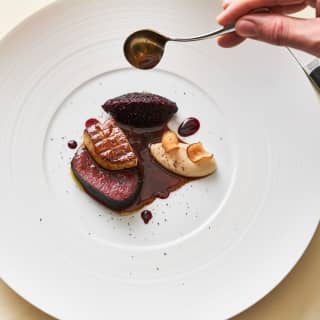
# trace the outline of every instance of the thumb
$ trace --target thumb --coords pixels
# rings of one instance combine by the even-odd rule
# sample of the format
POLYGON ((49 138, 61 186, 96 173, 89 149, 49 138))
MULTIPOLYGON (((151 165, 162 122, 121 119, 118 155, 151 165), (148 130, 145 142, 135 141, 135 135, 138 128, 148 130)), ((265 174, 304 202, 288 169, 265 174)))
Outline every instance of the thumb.
POLYGON ((287 46, 303 50, 316 56, 320 57, 320 19, 309 19, 311 20, 300 19, 274 14, 250 14, 252 15, 247 15, 238 20, 236 24, 236 31, 238 35, 244 38, 249 38, 258 40, 281 46, 287 46))

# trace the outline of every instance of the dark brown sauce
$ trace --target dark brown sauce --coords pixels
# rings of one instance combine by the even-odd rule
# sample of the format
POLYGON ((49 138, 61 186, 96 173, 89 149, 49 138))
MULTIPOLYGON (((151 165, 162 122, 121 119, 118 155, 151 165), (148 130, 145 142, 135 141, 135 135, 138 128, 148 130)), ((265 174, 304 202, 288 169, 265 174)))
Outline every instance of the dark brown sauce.
POLYGON ((145 224, 148 224, 153 217, 152 212, 148 210, 144 210, 141 214, 141 217, 145 224))
POLYGON ((191 117, 192 118, 187 118, 187 119, 183 121, 178 130, 179 135, 183 137, 191 136, 192 135, 196 133, 200 128, 200 122, 198 119, 191 117))
POLYGON ((78 145, 78 144, 75 140, 72 140, 68 141, 68 148, 72 149, 76 149, 78 145))
POLYGON ((139 158, 139 168, 143 182, 141 190, 135 202, 131 206, 124 210, 125 212, 129 212, 137 210, 148 204, 152 203, 157 198, 165 199, 168 198, 170 193, 178 189, 192 179, 180 176, 170 172, 158 164, 149 151, 150 144, 160 142, 163 134, 168 129, 166 125, 150 128, 137 128, 131 127, 121 124, 119 125, 125 133, 129 141, 139 158))
POLYGON ((144 69, 150 69, 152 68, 160 62, 158 61, 160 61, 158 57, 151 54, 151 55, 144 54, 141 58, 141 59, 137 61, 139 68, 144 69))

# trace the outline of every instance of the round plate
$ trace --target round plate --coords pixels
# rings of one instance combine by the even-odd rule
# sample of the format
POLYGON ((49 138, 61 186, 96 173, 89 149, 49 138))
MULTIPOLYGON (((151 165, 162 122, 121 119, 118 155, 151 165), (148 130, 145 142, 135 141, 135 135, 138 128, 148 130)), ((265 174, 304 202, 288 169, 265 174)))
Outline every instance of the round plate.
POLYGON ((226 319, 250 306, 276 286, 297 262, 312 237, 319 219, 320 205, 320 152, 318 147, 320 110, 316 96, 304 74, 284 49, 249 42, 234 50, 222 50, 211 40, 189 44, 169 44, 164 58, 158 69, 151 71, 140 71, 130 68, 123 56, 122 47, 125 37, 133 31, 147 27, 175 36, 199 34, 214 28, 215 17, 220 10, 220 4, 215 1, 137 1, 79 0, 75 1, 59 1, 31 17, 2 41, 0 48, 0 103, 1 107, 0 130, 2 152, 1 163, 1 275, 7 283, 25 298, 47 312, 61 319, 155 319, 177 316, 184 319, 226 319), (155 215, 150 224, 145 226, 138 214, 121 217, 95 202, 82 191, 70 176, 70 161, 74 152, 66 147, 69 139, 80 141, 85 119, 93 117, 105 118, 100 106, 108 99, 131 91, 150 91, 177 101, 179 114, 172 122, 173 126, 188 116, 197 116, 201 122, 201 130, 192 140, 201 141, 216 155, 218 172, 211 177, 194 182, 171 194, 168 200, 157 200, 149 207, 155 215))

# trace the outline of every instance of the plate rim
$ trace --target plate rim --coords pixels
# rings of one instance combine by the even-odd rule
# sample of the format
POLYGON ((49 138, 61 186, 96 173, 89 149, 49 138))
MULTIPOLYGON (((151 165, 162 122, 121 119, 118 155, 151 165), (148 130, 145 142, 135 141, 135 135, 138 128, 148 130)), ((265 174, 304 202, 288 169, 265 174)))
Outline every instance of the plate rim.
MULTIPOLYGON (((265 298, 269 294, 278 287, 292 271, 301 260, 313 239, 319 225, 320 219, 319 219, 316 225, 312 229, 311 235, 307 237, 306 245, 303 249, 299 254, 299 258, 294 264, 288 271, 284 273, 283 277, 279 280, 275 280, 274 283, 270 284, 270 288, 263 290, 265 293, 262 297, 258 298, 253 302, 248 303, 239 311, 235 314, 231 315, 232 318, 244 312, 265 298)), ((35 18, 39 16, 44 12, 53 8, 61 5, 65 5, 67 1, 63 0, 55 0, 55 1, 47 5, 33 13, 25 18, 18 24, 3 36, 0 40, 0 51, 3 44, 7 41, 13 37, 23 29, 24 25, 30 22, 35 18)), ((1 272, 1 276, 3 281, 10 289, 16 293, 23 299, 30 304, 41 311, 51 316, 56 317, 60 317, 59 312, 47 311, 40 306, 42 305, 38 305, 36 301, 33 302, 33 298, 24 293, 25 290, 16 285, 14 280, 12 280, 1 272)), ((299 66, 296 62, 294 62, 295 66, 300 69, 301 72, 303 72, 299 66)), ((287 55, 290 60, 291 57, 288 51, 287 55)), ((313 90, 311 84, 310 86, 311 90, 313 90)))

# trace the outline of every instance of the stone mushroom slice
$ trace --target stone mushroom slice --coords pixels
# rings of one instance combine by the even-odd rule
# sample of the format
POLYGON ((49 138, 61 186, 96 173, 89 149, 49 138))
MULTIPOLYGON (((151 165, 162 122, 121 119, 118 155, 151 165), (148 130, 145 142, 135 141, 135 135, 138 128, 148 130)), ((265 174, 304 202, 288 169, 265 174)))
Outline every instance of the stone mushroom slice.
POLYGON ((213 155, 206 151, 202 143, 201 142, 197 142, 199 143, 196 143, 188 145, 187 150, 187 154, 190 160, 195 163, 199 163, 201 161, 207 161, 213 158, 213 155))
POLYGON ((164 133, 162 137, 162 142, 161 140, 164 149, 165 149, 166 152, 170 152, 179 148, 179 140, 177 134, 172 131, 168 131, 164 133))

